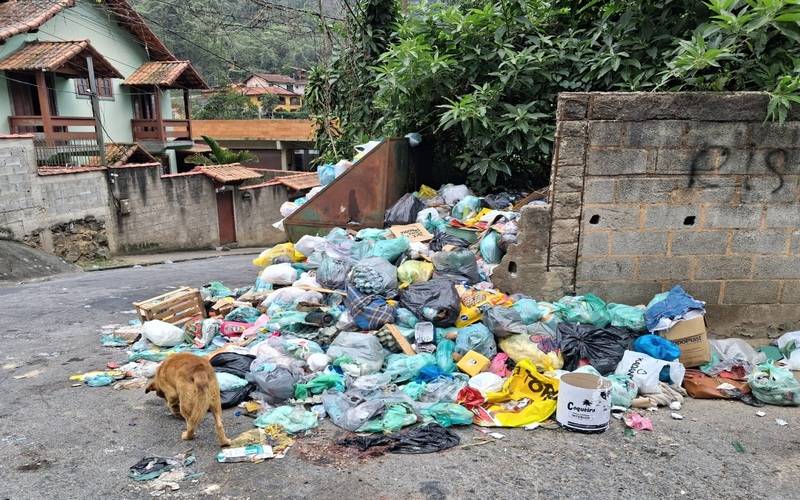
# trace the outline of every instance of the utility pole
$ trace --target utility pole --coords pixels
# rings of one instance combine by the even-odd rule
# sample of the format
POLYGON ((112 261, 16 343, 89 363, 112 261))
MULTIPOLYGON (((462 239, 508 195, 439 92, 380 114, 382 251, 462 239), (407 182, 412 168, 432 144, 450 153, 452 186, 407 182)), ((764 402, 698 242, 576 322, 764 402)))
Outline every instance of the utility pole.
POLYGON ((96 80, 93 65, 93 60, 91 56, 87 56, 86 60, 91 96, 90 95, 92 109, 95 120, 95 126, 100 160, 102 167, 107 167, 107 162, 106 153, 104 145, 103 126, 102 126, 96 80))

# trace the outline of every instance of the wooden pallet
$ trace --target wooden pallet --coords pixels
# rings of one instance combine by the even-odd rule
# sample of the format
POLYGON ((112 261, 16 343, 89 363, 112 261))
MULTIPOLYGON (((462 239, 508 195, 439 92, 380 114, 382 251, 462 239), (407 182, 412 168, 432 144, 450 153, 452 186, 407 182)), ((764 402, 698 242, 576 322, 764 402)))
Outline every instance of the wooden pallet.
POLYGON ((199 290, 185 286, 141 302, 134 302, 133 304, 142 322, 156 319, 180 326, 192 318, 198 316, 206 317, 205 307, 199 290))

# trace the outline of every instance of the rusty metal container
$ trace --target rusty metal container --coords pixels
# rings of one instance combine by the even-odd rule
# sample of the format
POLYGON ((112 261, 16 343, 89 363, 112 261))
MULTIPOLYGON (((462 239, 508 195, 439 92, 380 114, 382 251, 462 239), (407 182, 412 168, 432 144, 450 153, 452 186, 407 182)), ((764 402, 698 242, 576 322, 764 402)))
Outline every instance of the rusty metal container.
POLYGON ((384 213, 404 194, 415 189, 415 159, 407 140, 401 139, 385 139, 361 158, 343 174, 338 177, 284 220, 284 228, 290 241, 295 242, 304 235, 325 235, 333 226, 356 230, 373 227, 383 227, 384 213))

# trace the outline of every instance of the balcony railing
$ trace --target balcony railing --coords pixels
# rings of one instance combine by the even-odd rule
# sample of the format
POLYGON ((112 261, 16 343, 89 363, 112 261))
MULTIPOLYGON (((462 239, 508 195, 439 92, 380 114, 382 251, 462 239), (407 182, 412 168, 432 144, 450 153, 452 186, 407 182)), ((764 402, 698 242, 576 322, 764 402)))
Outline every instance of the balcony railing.
POLYGON ((190 121, 181 119, 148 120, 142 119, 131 119, 134 141, 158 141, 165 142, 178 139, 190 140, 191 136, 190 121))
POLYGON ((92 117, 67 117, 55 116, 50 118, 50 130, 45 130, 45 125, 42 116, 31 115, 27 116, 9 116, 10 132, 16 134, 30 133, 35 135, 34 146, 38 166, 50 165, 55 166, 76 166, 95 165, 99 164, 99 148, 96 140, 95 121, 92 117))

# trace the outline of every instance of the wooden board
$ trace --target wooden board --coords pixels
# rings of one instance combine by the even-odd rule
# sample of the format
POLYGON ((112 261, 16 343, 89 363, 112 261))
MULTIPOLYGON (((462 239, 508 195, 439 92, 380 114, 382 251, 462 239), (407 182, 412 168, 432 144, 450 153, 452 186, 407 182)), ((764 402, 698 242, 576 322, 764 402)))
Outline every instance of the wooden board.
POLYGON ((387 324, 386 327, 389 331, 401 349, 403 353, 409 355, 413 355, 417 354, 411 345, 396 325, 391 324, 387 324))
POLYGON ((198 316, 206 317, 206 313, 202 298, 199 290, 188 287, 181 287, 177 289, 141 302, 134 302, 133 304, 142 322, 153 320, 159 320, 180 326, 193 317, 198 316))

